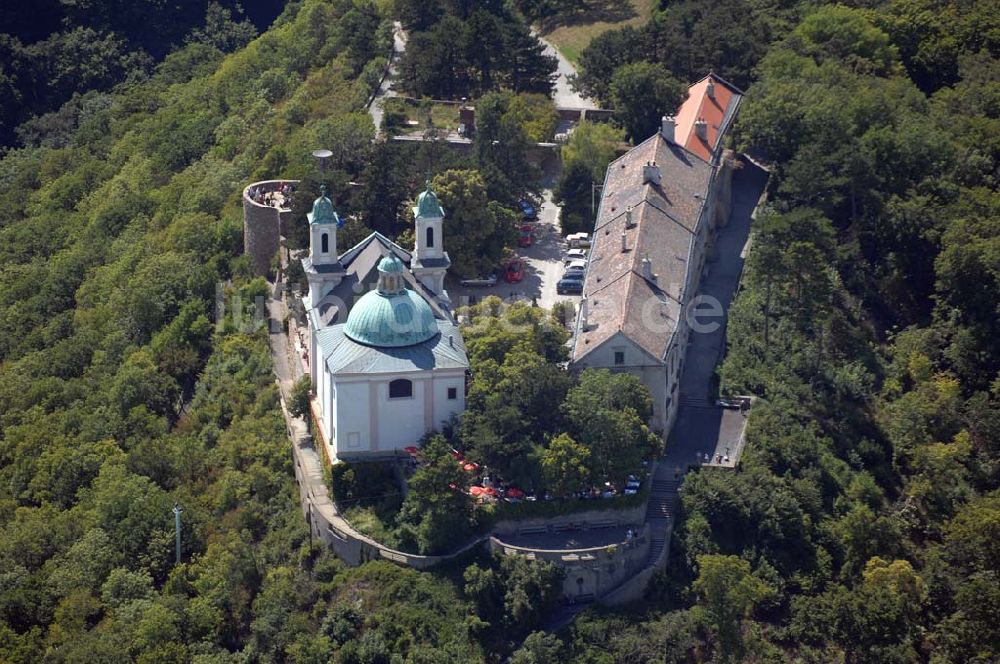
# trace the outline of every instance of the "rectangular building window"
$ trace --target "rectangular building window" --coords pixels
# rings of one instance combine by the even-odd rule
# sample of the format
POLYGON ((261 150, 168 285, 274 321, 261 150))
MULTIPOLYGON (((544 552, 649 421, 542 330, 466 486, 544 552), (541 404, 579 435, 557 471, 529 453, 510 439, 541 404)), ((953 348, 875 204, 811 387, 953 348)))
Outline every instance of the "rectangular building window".
POLYGON ((350 432, 347 436, 347 448, 360 448, 360 432, 350 432))
POLYGON ((614 351, 614 365, 624 365, 625 361, 625 355, 624 351, 614 351))
POLYGON ((412 398, 413 386, 412 381, 405 379, 399 379, 389 382, 389 399, 406 398, 412 398))
POLYGON ((449 400, 453 400, 457 399, 457 388, 453 387, 449 387, 447 390, 447 397, 449 400))

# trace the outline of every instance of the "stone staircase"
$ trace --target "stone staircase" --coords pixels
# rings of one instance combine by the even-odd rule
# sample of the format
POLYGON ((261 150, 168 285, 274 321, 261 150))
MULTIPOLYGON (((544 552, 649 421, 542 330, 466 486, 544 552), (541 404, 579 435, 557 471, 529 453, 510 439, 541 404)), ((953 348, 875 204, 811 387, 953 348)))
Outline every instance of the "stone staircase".
POLYGON ((654 477, 652 481, 646 516, 646 521, 650 526, 651 545, 649 555, 649 564, 653 564, 659 557, 666 546, 668 534, 673 529, 668 527, 676 512, 676 504, 681 480, 672 477, 666 478, 654 477))
POLYGON ((678 401, 679 405, 685 409, 693 409, 696 411, 715 411, 719 409, 715 402, 703 397, 693 397, 682 393, 679 397, 678 401))

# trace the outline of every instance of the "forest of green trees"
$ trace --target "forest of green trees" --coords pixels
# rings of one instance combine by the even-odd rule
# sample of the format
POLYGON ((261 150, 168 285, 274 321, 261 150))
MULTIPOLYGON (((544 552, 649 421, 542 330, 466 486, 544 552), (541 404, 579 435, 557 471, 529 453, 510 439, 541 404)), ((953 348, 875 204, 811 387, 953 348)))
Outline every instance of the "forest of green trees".
POLYGON ((737 473, 706 469, 687 478, 669 565, 639 610, 589 615, 576 622, 566 643, 541 639, 526 643, 525 662, 557 657, 588 661, 785 661, 825 663, 991 662, 1000 657, 1000 530, 1000 348, 996 336, 1000 299, 1000 142, 1000 15, 994 2, 895 1, 814 7, 792 2, 673 3, 646 27, 606 33, 584 51, 581 84, 603 98, 621 63, 640 57, 663 64, 682 81, 698 77, 709 67, 748 89, 734 145, 773 166, 768 206, 755 223, 752 252, 728 325, 728 353, 720 369, 722 390, 760 395, 749 421, 748 448, 737 473))
MULTIPOLYGON (((47 1, 5 9, 0 21, 0 303, 0 662, 500 662, 745 662, 987 664, 1000 658, 1000 349, 996 340, 1000 279, 1000 12, 991 0, 873 0, 840 4, 783 0, 682 0, 661 4, 648 24, 604 32, 580 55, 579 87, 620 112, 617 128, 585 128, 563 153, 562 200, 574 201, 568 228, 587 228, 587 194, 622 138, 643 139, 656 109, 674 107, 680 87, 713 70, 747 91, 732 145, 772 167, 768 205, 755 222, 753 246, 728 326, 729 351, 719 370, 723 390, 759 395, 748 422, 748 448, 737 471, 705 470, 687 476, 667 567, 640 604, 617 611, 588 610, 558 636, 534 632, 558 602, 559 572, 549 566, 476 554, 429 573, 378 562, 348 569, 311 538, 300 511, 263 325, 255 315, 267 288, 242 255, 240 192, 247 182, 277 176, 303 179, 309 192, 319 185, 309 151, 328 146, 336 153, 324 175, 348 219, 343 247, 373 230, 402 234, 405 205, 430 171, 453 218, 456 263, 471 273, 487 266, 476 242, 513 240, 515 200, 540 186, 528 162, 522 91, 546 91, 552 66, 526 38, 529 20, 556 12, 566 1, 374 3, 358 0, 231 3, 148 3, 47 1), (478 96, 478 139, 467 156, 431 143, 405 147, 378 140, 364 107, 385 65, 394 17, 439 68, 416 58, 402 68, 418 95, 478 96), (182 563, 174 565, 173 504, 182 507, 182 563)), ((548 375, 558 341, 537 336, 533 347, 491 332, 470 347, 485 368, 470 388, 469 450, 517 468, 508 448, 557 457, 549 465, 579 469, 581 432, 545 420, 544 394, 525 394, 525 408, 496 400, 497 387, 548 375), (548 450, 539 450, 533 427, 548 427, 548 450)), ((595 404, 549 375, 562 408, 592 416, 595 404)))

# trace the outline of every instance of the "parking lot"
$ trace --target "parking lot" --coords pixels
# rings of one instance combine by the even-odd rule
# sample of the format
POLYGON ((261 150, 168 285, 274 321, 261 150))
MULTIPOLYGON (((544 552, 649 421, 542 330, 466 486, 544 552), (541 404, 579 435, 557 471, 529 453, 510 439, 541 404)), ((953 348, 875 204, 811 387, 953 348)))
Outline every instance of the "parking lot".
POLYGON ((525 261, 524 277, 519 283, 511 284, 506 282, 502 273, 498 275, 497 284, 491 287, 462 287, 457 277, 450 275, 446 280, 446 287, 454 306, 456 307, 494 295, 508 301, 519 299, 536 302, 539 306, 549 309, 558 301, 576 301, 580 297, 575 295, 557 295, 556 284, 563 273, 563 257, 566 248, 559 231, 558 222, 559 208, 552 201, 552 189, 545 189, 543 193, 544 199, 538 211, 538 219, 535 223, 535 239, 531 247, 518 247, 517 252, 525 261))

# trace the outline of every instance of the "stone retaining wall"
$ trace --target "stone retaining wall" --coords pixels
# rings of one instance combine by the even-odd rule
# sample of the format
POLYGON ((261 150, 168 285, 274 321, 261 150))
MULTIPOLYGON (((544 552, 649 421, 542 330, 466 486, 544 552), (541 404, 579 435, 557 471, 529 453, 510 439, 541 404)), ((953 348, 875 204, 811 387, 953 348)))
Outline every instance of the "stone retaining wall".
POLYGON ((533 560, 543 560, 557 564, 566 571, 562 593, 568 598, 578 601, 587 601, 601 597, 638 573, 647 562, 650 546, 649 527, 647 523, 643 528, 639 536, 631 540, 604 546, 570 550, 566 549, 550 550, 513 545, 502 541, 496 537, 490 537, 490 551, 504 555, 521 555, 533 560))
MULTIPOLYGON (((517 535, 534 532, 541 528, 551 532, 571 528, 638 526, 644 523, 648 500, 629 508, 615 509, 609 507, 605 509, 596 509, 552 517, 541 517, 517 520, 509 519, 497 521, 491 531, 498 535, 517 535)), ((613 498, 607 502, 613 502, 613 498)))
POLYGON ((650 563, 630 578, 624 579, 622 583, 599 598, 601 604, 608 606, 618 606, 637 601, 643 598, 648 584, 655 573, 666 568, 669 555, 673 523, 673 518, 669 523, 664 547, 656 561, 646 561, 650 563))
POLYGON ((335 555, 349 565, 356 566, 368 561, 382 559, 417 569, 427 569, 483 545, 487 536, 482 536, 469 542, 458 550, 444 555, 421 555, 394 550, 377 542, 357 531, 341 516, 328 492, 322 467, 323 461, 315 449, 304 420, 293 418, 287 409, 284 397, 280 396, 280 403, 292 443, 292 458, 295 477, 299 490, 301 508, 312 537, 317 537, 327 545, 335 555))

